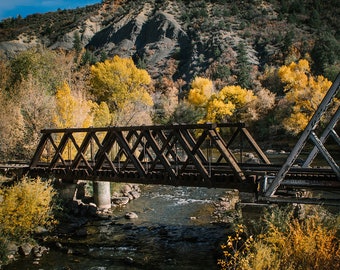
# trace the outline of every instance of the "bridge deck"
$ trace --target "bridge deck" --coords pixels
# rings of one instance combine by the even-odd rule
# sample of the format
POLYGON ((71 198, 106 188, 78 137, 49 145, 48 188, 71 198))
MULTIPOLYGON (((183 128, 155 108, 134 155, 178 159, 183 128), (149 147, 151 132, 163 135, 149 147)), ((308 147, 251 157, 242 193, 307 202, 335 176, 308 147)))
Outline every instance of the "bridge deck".
MULTIPOLYGON (((125 167, 123 171, 113 171, 107 166, 97 171, 91 171, 83 165, 76 169, 67 169, 62 166, 51 169, 48 168, 47 164, 40 164, 39 168, 33 168, 29 171, 31 175, 49 176, 53 175, 55 177, 71 181, 79 179, 97 181, 125 182, 129 182, 145 184, 158 184, 180 186, 190 186, 222 188, 235 188, 243 191, 254 192, 258 187, 260 179, 273 179, 276 174, 280 169, 279 165, 251 164, 238 164, 245 175, 245 180, 241 181, 235 177, 233 170, 229 164, 211 164, 209 170, 208 181, 199 174, 193 165, 189 166, 174 178, 168 174, 165 168, 160 164, 154 167, 152 171, 148 171, 152 164, 150 163, 144 163, 146 173, 142 176, 137 172, 133 166, 125 167)), ((333 189, 340 189, 340 184, 335 173, 330 169, 293 167, 280 187, 282 188, 315 188, 324 190, 333 189)), ((181 165, 176 164, 170 167, 175 171, 180 171, 181 165)), ((114 164, 118 168, 120 164, 114 164)))
MULTIPOLYGON (((195 186, 200 187, 237 189, 241 191, 258 193, 259 190, 265 190, 275 181, 275 177, 282 168, 280 165, 271 164, 269 160, 246 129, 243 123, 215 125, 211 124, 199 125, 153 126, 129 127, 122 128, 118 127, 79 129, 64 129, 42 130, 43 135, 30 164, 9 164, 0 166, 0 171, 27 173, 32 176, 53 177, 69 181, 85 180, 98 181, 124 182, 181 186, 195 186), (245 152, 255 154, 250 163, 245 163, 245 152)), ((293 190, 310 189, 340 191, 340 182, 339 175, 331 168, 315 168, 291 166, 278 187, 277 192, 293 190)))

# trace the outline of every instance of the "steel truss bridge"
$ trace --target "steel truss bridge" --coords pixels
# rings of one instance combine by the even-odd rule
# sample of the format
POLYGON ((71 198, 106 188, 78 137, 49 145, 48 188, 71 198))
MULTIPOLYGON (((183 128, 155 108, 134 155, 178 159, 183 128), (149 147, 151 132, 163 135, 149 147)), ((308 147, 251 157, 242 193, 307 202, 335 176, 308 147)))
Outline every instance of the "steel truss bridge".
POLYGON ((339 104, 334 102, 339 89, 340 74, 334 82, 296 144, 283 164, 273 164, 258 145, 243 123, 147 126, 86 128, 50 129, 42 130, 42 137, 30 164, 3 165, 2 169, 18 168, 33 177, 54 177, 67 181, 88 180, 95 181, 128 182, 146 184, 158 184, 180 186, 192 186, 214 188, 234 188, 241 191, 254 192, 259 200, 269 202, 333 203, 340 204, 340 172, 338 162, 326 148, 325 143, 331 136, 339 150, 340 140, 335 128, 340 116, 339 104), (300 198, 296 196, 306 190, 330 191, 337 193, 338 197, 333 200, 317 197, 300 198), (333 101, 336 112, 319 137, 317 134, 319 121, 333 101), (301 166, 294 165, 308 141, 314 146, 301 166), (311 167, 312 163, 319 152, 327 163, 325 167, 311 167), (248 160, 244 156, 250 152, 256 157, 248 160))

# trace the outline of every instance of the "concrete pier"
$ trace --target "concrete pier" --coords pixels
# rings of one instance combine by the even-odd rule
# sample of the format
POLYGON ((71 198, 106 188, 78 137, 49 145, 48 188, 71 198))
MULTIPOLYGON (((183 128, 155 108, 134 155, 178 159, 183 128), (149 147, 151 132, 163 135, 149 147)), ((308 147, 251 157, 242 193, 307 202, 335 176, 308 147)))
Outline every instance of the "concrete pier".
POLYGON ((93 190, 94 202, 100 210, 101 209, 106 209, 111 208, 111 197, 110 186, 110 182, 94 181, 93 184, 93 190))

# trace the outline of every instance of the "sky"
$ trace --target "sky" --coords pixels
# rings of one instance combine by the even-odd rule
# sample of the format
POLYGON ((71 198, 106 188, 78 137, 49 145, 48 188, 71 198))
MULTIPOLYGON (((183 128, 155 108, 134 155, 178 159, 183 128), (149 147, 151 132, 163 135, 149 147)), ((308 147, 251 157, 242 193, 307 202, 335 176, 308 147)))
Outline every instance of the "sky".
POLYGON ((84 6, 101 2, 101 0, 0 0, 0 20, 13 17, 16 18, 20 14, 23 18, 30 14, 39 13, 44 13, 52 11, 56 11, 60 8, 61 9, 73 9, 79 7, 84 7, 84 6))

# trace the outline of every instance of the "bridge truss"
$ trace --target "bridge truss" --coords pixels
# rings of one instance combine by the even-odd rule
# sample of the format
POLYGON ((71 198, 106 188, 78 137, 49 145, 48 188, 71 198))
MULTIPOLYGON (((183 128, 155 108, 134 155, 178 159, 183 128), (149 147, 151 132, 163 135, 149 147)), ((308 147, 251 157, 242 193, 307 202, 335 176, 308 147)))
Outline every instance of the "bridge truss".
POLYGON ((270 162, 242 123, 233 124, 217 124, 153 126, 92 128, 80 129, 47 129, 42 131, 42 137, 29 167, 31 175, 52 175, 65 180, 75 180, 79 179, 101 181, 130 182, 149 184, 161 184, 191 186, 241 188, 254 190, 254 182, 249 182, 249 176, 244 170, 240 162, 243 158, 243 151, 246 144, 257 156, 261 163, 270 165, 270 162), (229 147, 234 144, 240 147, 238 153, 233 152, 229 147))

